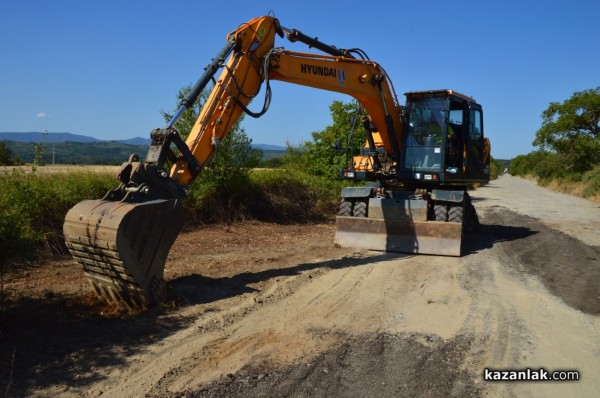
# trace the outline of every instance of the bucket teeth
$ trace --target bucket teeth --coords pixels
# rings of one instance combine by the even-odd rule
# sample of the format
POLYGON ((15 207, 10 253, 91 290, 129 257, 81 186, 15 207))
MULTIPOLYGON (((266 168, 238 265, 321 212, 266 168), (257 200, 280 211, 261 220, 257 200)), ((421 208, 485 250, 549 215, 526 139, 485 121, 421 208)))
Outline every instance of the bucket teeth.
POLYGON ((77 263, 81 266, 95 293, 99 298, 111 304, 124 305, 128 310, 143 309, 166 299, 166 285, 163 278, 164 265, 169 251, 183 224, 183 212, 177 200, 156 200, 137 204, 102 200, 81 201, 67 213, 63 227, 66 244, 77 263))

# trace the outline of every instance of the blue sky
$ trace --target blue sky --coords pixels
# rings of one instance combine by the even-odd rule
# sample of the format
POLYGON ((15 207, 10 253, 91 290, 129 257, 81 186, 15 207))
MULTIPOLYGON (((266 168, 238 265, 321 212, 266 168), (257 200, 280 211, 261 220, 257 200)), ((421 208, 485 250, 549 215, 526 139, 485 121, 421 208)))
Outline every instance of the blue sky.
MULTIPOLYGON (((173 110, 176 106, 176 94, 182 86, 195 82, 211 59, 224 45, 226 35, 241 23, 273 11, 283 25, 342 48, 359 47, 387 70, 400 96, 407 91, 450 88, 474 97, 484 108, 486 134, 492 140, 492 154, 497 158, 509 158, 532 151, 531 143, 541 123, 541 114, 550 102, 562 102, 575 92, 600 86, 600 2, 593 0, 416 1, 404 0, 370 2, 360 1, 231 1, 222 2, 138 0, 69 1, 65 0, 1 0, 0 8, 0 131, 32 131, 69 132, 104 139, 125 139, 137 136, 146 137, 153 128, 165 125, 159 110, 173 110)), ((269 112, 257 121, 246 117, 242 125, 254 143, 297 144, 310 138, 310 134, 330 124, 329 106, 333 100, 349 101, 351 97, 273 81, 273 99, 269 112)), ((275 44, 296 51, 313 51, 298 43, 293 44, 282 39, 275 44)), ((262 94, 249 106, 256 111, 262 107, 262 94)))

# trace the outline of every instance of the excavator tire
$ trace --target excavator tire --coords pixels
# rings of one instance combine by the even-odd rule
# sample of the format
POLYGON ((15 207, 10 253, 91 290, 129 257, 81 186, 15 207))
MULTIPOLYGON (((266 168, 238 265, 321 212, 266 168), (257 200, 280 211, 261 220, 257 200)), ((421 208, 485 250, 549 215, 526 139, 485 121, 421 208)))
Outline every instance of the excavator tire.
POLYGON ((353 216, 356 217, 367 217, 368 208, 367 201, 357 200, 354 205, 353 212, 353 216))
POLYGON ((63 229, 66 244, 74 258, 81 266, 96 295, 111 304, 123 305, 130 310, 144 309, 166 300, 167 290, 163 275, 164 267, 168 253, 183 225, 184 220, 183 211, 178 201, 172 200, 156 200, 140 203, 132 203, 103 200, 87 200, 79 203, 67 212, 63 229))
POLYGON ((462 204, 458 204, 456 205, 450 206, 448 213, 448 221, 450 222, 463 223, 463 217, 464 211, 463 206, 462 204))
POLYGON ((435 204, 434 207, 434 213, 435 221, 447 221, 448 219, 448 206, 445 204, 435 204))
POLYGON ((338 215, 341 216, 351 216, 352 214, 352 202, 348 201, 349 200, 342 199, 340 205, 338 215))

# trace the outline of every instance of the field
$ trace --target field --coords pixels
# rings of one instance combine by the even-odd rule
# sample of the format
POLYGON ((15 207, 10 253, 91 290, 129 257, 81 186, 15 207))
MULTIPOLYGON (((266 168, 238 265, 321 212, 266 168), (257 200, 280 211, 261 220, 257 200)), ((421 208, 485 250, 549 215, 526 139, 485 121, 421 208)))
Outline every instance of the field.
POLYGON ((55 165, 45 165, 35 168, 35 171, 32 170, 32 166, 0 166, 0 173, 11 173, 15 172, 20 173, 32 173, 34 172, 39 174, 72 173, 85 173, 89 172, 94 173, 101 173, 110 174, 116 176, 120 170, 120 166, 96 165, 65 165, 57 164, 55 165))

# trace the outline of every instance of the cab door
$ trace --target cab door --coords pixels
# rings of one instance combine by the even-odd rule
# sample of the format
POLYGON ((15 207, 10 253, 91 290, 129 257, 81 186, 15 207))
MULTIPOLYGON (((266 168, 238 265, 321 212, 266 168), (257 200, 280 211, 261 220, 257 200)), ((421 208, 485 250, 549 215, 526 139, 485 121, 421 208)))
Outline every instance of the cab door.
POLYGON ((468 129, 464 151, 465 149, 466 153, 463 153, 465 164, 465 173, 471 177, 482 176, 484 175, 485 162, 484 160, 485 152, 485 147, 483 131, 483 116, 481 106, 477 104, 469 104, 468 129))

